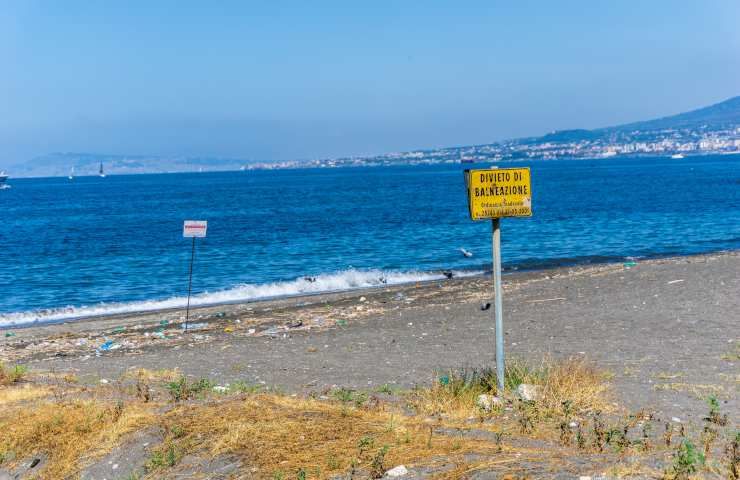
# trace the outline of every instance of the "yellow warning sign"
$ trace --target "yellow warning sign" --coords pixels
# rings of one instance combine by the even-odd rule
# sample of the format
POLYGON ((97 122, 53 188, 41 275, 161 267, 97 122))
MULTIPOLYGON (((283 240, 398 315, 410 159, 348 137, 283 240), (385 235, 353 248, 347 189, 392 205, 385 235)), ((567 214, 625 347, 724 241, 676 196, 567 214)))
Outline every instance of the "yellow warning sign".
POLYGON ((532 195, 531 191, 530 168, 504 168, 502 169, 466 170, 466 181, 468 189, 468 197, 470 216, 474 220, 508 217, 527 217, 532 215, 531 203, 532 195))

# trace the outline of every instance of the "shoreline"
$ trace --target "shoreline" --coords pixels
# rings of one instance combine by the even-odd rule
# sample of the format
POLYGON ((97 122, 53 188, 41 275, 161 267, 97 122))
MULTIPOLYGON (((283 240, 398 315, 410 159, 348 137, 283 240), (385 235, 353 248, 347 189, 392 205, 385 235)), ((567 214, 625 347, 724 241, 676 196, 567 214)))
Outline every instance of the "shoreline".
MULTIPOLYGON (((434 304, 444 308, 452 298, 477 302, 490 301, 493 295, 490 274, 383 286, 243 302, 223 303, 207 306, 190 306, 190 330, 197 341, 214 341, 227 328, 235 328, 234 336, 261 337, 331 329, 344 323, 387 313, 385 308, 373 308, 369 304, 389 305, 411 296, 439 297, 434 304), (297 327, 285 327, 298 317, 302 324, 297 327), (330 313, 324 312, 326 306, 334 310, 330 313)), ((130 312, 88 317, 78 319, 20 325, 13 328, 0 328, 0 361, 19 360, 35 361, 49 357, 100 354, 95 348, 109 340, 133 349, 171 349, 191 341, 184 333, 185 307, 135 312, 130 312), (127 343, 132 336, 138 337, 139 342, 127 343)), ((623 263, 605 264, 511 272, 503 277, 503 292, 514 290, 533 282, 624 269, 623 263)), ((642 263, 662 261, 651 260, 642 263)))
MULTIPOLYGON (((304 316, 327 305, 344 305, 353 310, 368 297, 386 304, 394 298, 411 292, 443 297, 440 304, 447 305, 452 297, 457 296, 457 300, 490 301, 493 296, 490 272, 482 275, 385 285, 330 292, 321 292, 257 300, 224 302, 190 307, 190 325, 206 323, 205 333, 219 329, 230 322, 239 321, 239 328, 251 327, 256 331, 249 335, 261 336, 264 331, 263 326, 280 327, 280 323, 273 318, 275 313, 280 317, 304 316)), ((149 333, 164 329, 171 333, 173 329, 182 329, 185 318, 185 306, 134 312, 125 312, 11 326, 0 327, 0 360, 3 360, 3 348, 9 341, 27 339, 33 342, 49 337, 72 337, 115 338, 113 330, 123 327, 129 333, 133 331, 149 333)), ((503 277, 504 293, 522 288, 532 283, 590 275, 600 275, 606 272, 625 271, 631 268, 625 261, 612 263, 584 264, 543 269, 509 271, 503 277)), ((740 251, 734 250, 694 255, 671 256, 662 258, 636 259, 635 266, 667 264, 697 261, 718 257, 740 257, 740 251)), ((334 325, 333 318, 314 326, 310 321, 289 330, 294 332, 319 328, 323 330, 334 325)), ((356 317, 364 317, 383 312, 363 309, 356 317)))
MULTIPOLYGON (((189 307, 192 313, 199 310, 295 299, 319 297, 326 295, 349 294, 360 294, 381 290, 418 284, 428 284, 453 280, 457 281, 467 279, 486 279, 491 277, 491 269, 470 268, 470 270, 454 269, 449 270, 411 271, 389 272, 394 274, 444 275, 444 272, 463 272, 452 279, 438 278, 414 281, 406 281, 390 284, 370 285, 351 288, 259 297, 252 299, 240 299, 208 302, 189 307)), ((629 261, 644 262, 740 253, 740 250, 717 250, 697 253, 638 256, 622 256, 596 257, 603 260, 591 261, 585 260, 571 259, 561 262, 555 260, 542 262, 541 266, 523 267, 512 266, 503 270, 504 279, 526 274, 535 274, 566 269, 598 267, 619 265, 629 261)), ((97 320, 172 313, 185 310, 185 305, 169 307, 133 310, 113 313, 98 313, 47 320, 34 320, 16 324, 0 325, 0 331, 8 331, 97 320)), ((98 305, 119 306, 141 304, 149 302, 155 303, 179 300, 186 297, 171 297, 169 298, 103 303, 98 305)), ((43 311, 63 311, 68 308, 75 309, 99 308, 93 304, 91 305, 39 309, 43 311)), ((255 287, 267 285, 276 285, 299 281, 300 277, 295 279, 261 284, 248 285, 255 287)), ((21 315, 32 311, 10 312, 0 315, 0 319, 5 315, 21 315)), ((226 292, 239 287, 231 287, 210 293, 226 292)), ((319 275, 335 275, 337 272, 319 275)), ((205 294, 205 292, 192 297, 205 294)))
MULTIPOLYGON (((334 388, 366 389, 385 384, 408 388, 435 376, 435 372, 493 364, 493 310, 484 306, 492 300, 491 277, 473 277, 194 309, 190 318, 190 332, 183 332, 184 309, 120 315, 0 331, 0 363, 25 366, 35 371, 71 372, 88 384, 119 377, 131 369, 174 369, 191 378, 208 378, 220 384, 239 381, 299 393, 334 388)), ((710 393, 717 396, 732 419, 740 415, 737 368, 740 357, 740 341, 736 327, 740 318, 740 251, 650 260, 626 266, 622 263, 517 273, 504 277, 504 334, 506 357, 526 360, 584 358, 613 373, 619 400, 630 406, 650 406, 673 417, 701 419, 710 393)))

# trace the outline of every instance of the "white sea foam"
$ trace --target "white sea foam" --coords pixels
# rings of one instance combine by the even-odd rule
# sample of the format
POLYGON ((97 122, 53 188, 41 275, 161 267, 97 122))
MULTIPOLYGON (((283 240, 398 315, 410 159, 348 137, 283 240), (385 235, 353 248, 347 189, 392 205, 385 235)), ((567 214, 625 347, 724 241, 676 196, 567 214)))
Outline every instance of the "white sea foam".
MULTIPOLYGON (((351 269, 334 273, 318 275, 309 279, 305 277, 289 281, 253 285, 246 284, 223 290, 195 295, 191 299, 191 306, 199 306, 259 300, 302 295, 341 291, 444 279, 444 275, 439 272, 422 272, 418 271, 396 272, 377 270, 361 270, 351 269)), ((47 323, 96 316, 150 311, 186 307, 186 297, 172 297, 167 299, 152 300, 121 303, 104 303, 82 306, 71 306, 59 308, 0 314, 0 327, 17 326, 35 323, 47 323)), ((482 271, 454 271, 455 278, 480 275, 482 271)))

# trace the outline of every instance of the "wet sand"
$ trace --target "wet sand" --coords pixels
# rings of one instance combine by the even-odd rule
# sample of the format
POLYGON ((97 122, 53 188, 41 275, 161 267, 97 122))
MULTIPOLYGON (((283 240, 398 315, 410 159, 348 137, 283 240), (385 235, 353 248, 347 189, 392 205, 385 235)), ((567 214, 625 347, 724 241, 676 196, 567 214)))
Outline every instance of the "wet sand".
MULTIPOLYGON (((297 392, 316 391, 335 386, 370 390, 386 383, 406 387, 431 381, 436 371, 463 366, 493 365, 494 358, 493 308, 483 311, 480 305, 491 301, 491 278, 469 278, 340 293, 194 309, 190 315, 197 328, 183 334, 184 311, 176 310, 95 318, 58 324, 0 331, 0 361, 25 364, 34 369, 76 373, 84 382, 116 377, 131 367, 179 369, 186 375, 211 378, 219 384, 239 380, 297 392)), ((544 357, 583 356, 613 372, 618 402, 629 408, 642 408, 696 422, 706 413, 705 397, 715 393, 735 424, 740 416, 740 252, 641 261, 632 268, 621 263, 509 274, 504 279, 505 348, 508 356, 537 361, 544 357)))

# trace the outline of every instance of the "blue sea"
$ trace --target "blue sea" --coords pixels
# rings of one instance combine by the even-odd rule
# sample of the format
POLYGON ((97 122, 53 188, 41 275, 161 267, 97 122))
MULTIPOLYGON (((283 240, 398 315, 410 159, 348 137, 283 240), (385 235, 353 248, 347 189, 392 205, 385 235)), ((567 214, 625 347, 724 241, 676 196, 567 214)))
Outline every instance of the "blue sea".
MULTIPOLYGON (((443 278, 441 271, 454 270, 459 275, 475 275, 490 270, 491 222, 472 222, 468 216, 463 168, 489 165, 442 165, 205 173, 33 179, 10 179, 11 189, 0 190, 0 211, 4 221, 0 233, 0 327, 179 306, 186 302, 191 241, 182 237, 183 219, 208 220, 208 237, 197 241, 193 280, 194 304, 242 301, 325 291, 334 291, 443 278), (469 259, 459 252, 462 247, 474 253, 469 259)), ((708 156, 682 158, 624 158, 506 163, 502 167, 531 166, 534 217, 502 220, 503 263, 506 270, 527 269, 740 249, 740 156, 708 156)))

